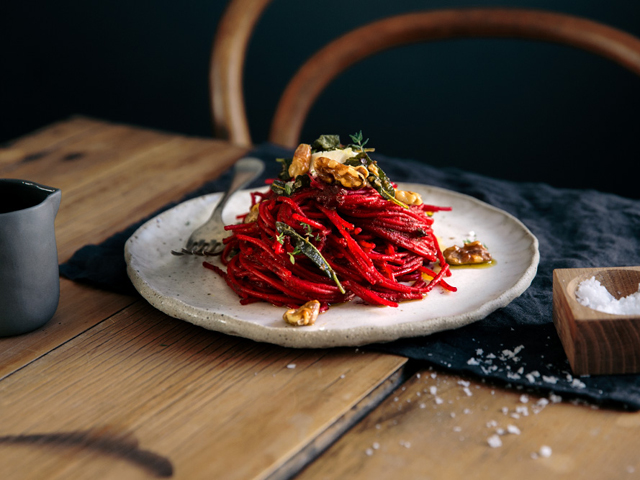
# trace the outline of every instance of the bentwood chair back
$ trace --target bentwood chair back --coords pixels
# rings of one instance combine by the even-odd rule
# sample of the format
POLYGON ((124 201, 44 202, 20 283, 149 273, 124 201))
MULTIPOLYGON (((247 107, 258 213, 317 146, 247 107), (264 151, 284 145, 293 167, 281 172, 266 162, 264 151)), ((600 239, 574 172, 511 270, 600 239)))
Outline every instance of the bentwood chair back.
MULTIPOLYGON (((296 146, 305 120, 316 99, 330 82, 351 66, 367 57, 392 48, 415 43, 459 38, 507 38, 533 40, 567 45, 601 56, 619 64, 640 76, 640 39, 622 31, 597 22, 565 14, 536 10, 504 8, 462 8, 427 11, 397 15, 373 22, 344 34, 321 49, 304 63, 287 85, 276 108, 268 141, 291 148, 296 146)), ((254 26, 270 0, 232 0, 220 23, 212 50, 210 84, 212 103, 212 113, 216 135, 237 144, 249 146, 251 141, 242 92, 242 74, 246 49, 254 26)))

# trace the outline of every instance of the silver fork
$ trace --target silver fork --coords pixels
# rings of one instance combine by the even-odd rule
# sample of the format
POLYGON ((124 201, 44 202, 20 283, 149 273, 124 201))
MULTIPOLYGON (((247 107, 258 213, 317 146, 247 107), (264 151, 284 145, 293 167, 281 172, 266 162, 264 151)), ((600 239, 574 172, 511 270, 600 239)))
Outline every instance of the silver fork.
POLYGON ((179 251, 172 250, 171 253, 178 256, 185 255, 214 255, 222 250, 222 240, 226 233, 224 229, 224 223, 222 219, 222 212, 230 197, 238 190, 244 187, 260 175, 264 169, 264 162, 259 159, 251 157, 247 157, 239 160, 234 166, 234 173, 232 181, 229 187, 214 209, 208 220, 202 225, 192 232, 185 246, 179 251))

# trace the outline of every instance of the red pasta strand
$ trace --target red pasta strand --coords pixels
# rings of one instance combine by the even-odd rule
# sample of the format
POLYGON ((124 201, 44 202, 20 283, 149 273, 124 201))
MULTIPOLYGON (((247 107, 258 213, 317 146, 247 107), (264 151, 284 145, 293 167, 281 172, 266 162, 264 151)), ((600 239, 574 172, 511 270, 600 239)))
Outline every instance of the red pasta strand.
POLYGON ((252 194, 252 206, 259 202, 258 219, 251 223, 226 226, 231 235, 224 240, 225 248, 220 257, 227 272, 205 261, 204 266, 221 276, 238 295, 242 305, 259 301, 295 308, 311 300, 319 300, 323 311, 332 304, 347 302, 357 297, 367 304, 397 307, 399 301, 422 298, 437 285, 449 291, 457 290, 443 280, 451 274, 432 230, 433 218, 426 213, 449 209, 445 207, 418 205, 406 209, 382 198, 372 187, 350 190, 312 180, 312 185, 288 197, 278 195, 272 191, 252 194), (276 221, 286 223, 315 246, 340 279, 345 293, 312 262, 303 254, 297 252, 288 237, 277 237, 276 221))

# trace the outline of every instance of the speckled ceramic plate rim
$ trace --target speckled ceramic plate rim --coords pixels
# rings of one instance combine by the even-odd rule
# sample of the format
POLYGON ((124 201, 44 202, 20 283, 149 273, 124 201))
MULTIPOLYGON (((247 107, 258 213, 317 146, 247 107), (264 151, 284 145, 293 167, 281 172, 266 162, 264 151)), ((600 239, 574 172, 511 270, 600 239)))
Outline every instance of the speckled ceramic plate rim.
MULTIPOLYGON (((190 287, 187 278, 204 271, 218 278, 200 266, 202 257, 174 257, 169 250, 181 246, 195 226, 204 220, 220 197, 219 192, 187 201, 161 214, 142 225, 126 242, 125 253, 128 274, 135 288, 151 305, 170 316, 223 333, 288 347, 303 348, 319 348, 343 346, 358 346, 370 343, 387 342, 401 338, 428 335, 439 331, 458 328, 484 318, 492 312, 509 304, 529 287, 536 274, 539 261, 538 240, 519 220, 510 214, 470 196, 431 186, 403 183, 398 188, 420 192, 427 203, 443 205, 442 200, 450 200, 467 209, 474 209, 493 219, 500 219, 502 228, 508 228, 520 238, 513 246, 518 248, 517 271, 511 273, 515 280, 507 287, 491 293, 490 297, 481 303, 453 314, 433 315, 429 309, 433 292, 420 301, 402 303, 399 309, 350 304, 333 307, 326 313, 321 315, 314 327, 293 327, 287 325, 280 319, 284 309, 263 303, 257 304, 266 317, 272 318, 281 325, 262 325, 246 319, 242 313, 251 306, 239 306, 237 295, 225 286, 215 292, 228 303, 210 297, 211 305, 204 308, 196 306, 194 302, 180 298, 190 287), (162 274, 159 263, 170 263, 185 281, 172 290, 160 284, 154 274, 162 274), (330 326, 332 322, 349 315, 366 323, 349 327, 340 321, 339 328, 330 326), (142 258, 153 248, 159 257, 157 264, 145 263, 142 258), (171 233, 176 238, 169 238, 162 226, 172 222, 181 223, 178 233, 174 224, 171 233), (396 318, 404 307, 418 319, 396 318), (194 215, 194 211, 200 212, 201 218, 188 223, 184 214, 194 215), (228 301, 228 297, 236 300, 233 308, 228 301), (320 322, 328 315, 333 320, 320 322), (424 306, 428 314, 420 314, 424 306)), ((475 283, 483 279, 482 274, 503 267, 504 252, 491 250, 498 261, 497 266, 484 269, 465 269, 466 275, 475 278, 475 283)), ((238 213, 245 211, 249 201, 249 190, 235 194, 226 208, 231 211, 234 204, 238 213)), ((438 217, 444 214, 439 211, 434 224, 434 229, 438 237, 438 217)), ((455 302, 460 290, 445 301, 455 302)), ((467 230, 456 233, 463 237, 467 230)), ((450 216, 456 217, 455 208, 450 216)), ((228 222, 229 213, 224 212, 228 222)))

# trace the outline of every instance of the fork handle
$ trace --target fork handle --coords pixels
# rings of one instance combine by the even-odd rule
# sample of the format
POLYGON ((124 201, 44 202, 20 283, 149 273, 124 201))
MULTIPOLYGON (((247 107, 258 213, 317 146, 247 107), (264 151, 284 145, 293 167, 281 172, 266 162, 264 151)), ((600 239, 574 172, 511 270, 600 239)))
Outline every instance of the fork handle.
POLYGON ((213 211, 210 218, 218 217, 222 218, 222 212, 228 201, 233 194, 247 185, 261 174, 264 170, 264 162, 258 158, 250 157, 244 157, 234 164, 234 173, 232 181, 229 187, 213 211))

